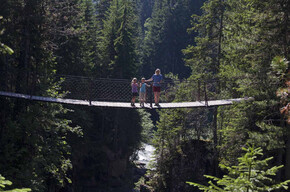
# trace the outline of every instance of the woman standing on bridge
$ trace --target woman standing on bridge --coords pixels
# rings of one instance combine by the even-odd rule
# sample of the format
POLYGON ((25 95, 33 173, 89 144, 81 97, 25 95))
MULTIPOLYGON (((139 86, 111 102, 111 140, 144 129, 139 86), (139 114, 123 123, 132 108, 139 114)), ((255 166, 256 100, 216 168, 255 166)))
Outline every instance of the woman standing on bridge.
POLYGON ((163 80, 163 76, 161 74, 160 68, 159 70, 158 67, 155 71, 155 74, 149 79, 144 82, 154 81, 153 82, 153 88, 154 96, 155 106, 159 106, 160 94, 161 88, 161 84, 163 80))

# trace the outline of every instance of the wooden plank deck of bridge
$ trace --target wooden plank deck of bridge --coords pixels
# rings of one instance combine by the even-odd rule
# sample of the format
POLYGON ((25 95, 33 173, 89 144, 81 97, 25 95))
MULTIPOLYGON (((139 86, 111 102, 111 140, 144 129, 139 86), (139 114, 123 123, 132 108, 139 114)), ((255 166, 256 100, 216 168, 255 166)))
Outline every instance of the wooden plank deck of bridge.
MULTIPOLYGON (((31 100, 46 102, 60 103, 64 104, 81 105, 99 107, 123 108, 142 108, 137 102, 134 107, 132 107, 130 103, 126 102, 116 102, 98 101, 94 101, 90 102, 86 100, 67 99, 61 98, 54 98, 50 97, 36 96, 24 94, 8 92, 0 91, 0 96, 16 98, 31 100)), ((207 105, 205 101, 185 102, 164 103, 160 103, 159 107, 153 105, 152 108, 151 108, 149 103, 145 103, 145 104, 144 108, 151 109, 162 108, 186 108, 205 107, 216 106, 231 105, 235 102, 239 102, 251 99, 253 98, 235 98, 237 99, 216 100, 212 100, 207 102, 207 105)))

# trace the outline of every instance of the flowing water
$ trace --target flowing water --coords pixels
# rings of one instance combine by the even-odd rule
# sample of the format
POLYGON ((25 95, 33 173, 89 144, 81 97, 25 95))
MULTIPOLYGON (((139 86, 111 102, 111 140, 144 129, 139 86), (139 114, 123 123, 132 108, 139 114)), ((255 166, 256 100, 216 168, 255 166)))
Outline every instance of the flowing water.
POLYGON ((138 158, 137 162, 143 164, 144 164, 146 169, 149 169, 148 165, 150 161, 151 161, 155 158, 153 156, 155 148, 152 145, 144 143, 143 142, 141 150, 138 151, 138 158))

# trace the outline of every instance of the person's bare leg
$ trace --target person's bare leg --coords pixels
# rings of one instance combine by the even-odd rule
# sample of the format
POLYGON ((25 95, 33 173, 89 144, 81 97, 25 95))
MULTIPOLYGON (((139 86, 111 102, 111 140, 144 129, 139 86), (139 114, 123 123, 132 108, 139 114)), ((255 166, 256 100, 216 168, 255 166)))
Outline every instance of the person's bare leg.
POLYGON ((157 92, 154 92, 154 99, 156 105, 158 103, 157 96, 157 92))
POLYGON ((135 103, 135 99, 136 97, 134 95, 131 102, 134 104, 135 103))
POLYGON ((157 95, 157 102, 159 105, 160 97, 160 92, 158 92, 157 95))
POLYGON ((143 93, 140 93, 140 98, 139 96, 140 103, 140 107, 144 102, 144 100, 143 93))
POLYGON ((143 96, 143 105, 145 103, 146 99, 146 92, 143 96))

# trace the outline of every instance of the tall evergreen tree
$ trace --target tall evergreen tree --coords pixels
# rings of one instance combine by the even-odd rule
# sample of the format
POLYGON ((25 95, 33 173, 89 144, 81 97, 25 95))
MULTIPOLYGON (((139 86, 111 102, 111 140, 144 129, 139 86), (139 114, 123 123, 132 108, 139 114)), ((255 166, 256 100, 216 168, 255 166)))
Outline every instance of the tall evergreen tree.
POLYGON ((56 48, 55 54, 56 60, 58 64, 56 68, 59 74, 82 75, 92 75, 92 70, 96 64, 98 66, 98 57, 96 48, 97 42, 97 26, 95 5, 92 0, 76 0, 67 6, 71 8, 61 12, 61 19, 56 21, 56 26, 65 26, 69 25, 69 29, 65 31, 65 33, 57 36, 55 40, 56 48))
POLYGON ((100 29, 103 29, 103 20, 105 20, 106 13, 108 10, 112 1, 113 0, 94 0, 96 4, 97 21, 98 24, 100 29))
POLYGON ((186 64, 192 68, 192 76, 197 78, 210 79, 217 77, 219 70, 219 66, 221 54, 221 42, 223 27, 224 17, 223 19, 224 12, 223 14, 224 6, 223 1, 219 0, 215 0, 206 2, 202 7, 204 14, 200 16, 196 15, 193 15, 193 28, 188 30, 199 33, 195 40, 196 45, 190 45, 183 51, 186 56, 186 64))
POLYGON ((248 104, 242 104, 228 109, 220 108, 217 121, 220 130, 222 134, 220 140, 221 159, 233 163, 240 152, 239 146, 246 142, 254 143, 257 145, 261 145, 269 150, 277 149, 277 164, 281 164, 283 148, 283 140, 281 140, 283 133, 283 123, 278 112, 277 99, 275 95, 275 86, 268 86, 271 84, 276 86, 278 82, 274 80, 268 75, 271 71, 270 65, 273 57, 277 55, 289 55, 285 50, 285 45, 290 43, 284 38, 289 36, 289 28, 285 29, 285 24, 289 18, 285 16, 285 10, 289 9, 289 3, 284 1, 279 2, 267 1, 224 1, 224 5, 218 1, 210 1, 204 6, 205 10, 203 15, 197 20, 201 23, 194 24, 198 30, 200 37, 196 38, 197 46, 190 47, 185 51, 188 55, 187 63, 192 67, 194 76, 208 75, 208 72, 212 72, 222 82, 220 92, 224 96, 230 97, 245 96, 253 96, 258 101, 248 104), (223 19, 222 23, 216 21, 221 21, 221 14, 216 11, 223 10, 223 19), (262 136, 265 132, 270 138, 271 143, 266 137, 262 136), (220 25, 223 28, 222 35, 219 35, 220 25), (220 4, 224 6, 224 10, 219 8, 220 4), (222 44, 217 43, 222 38, 222 44), (211 14, 216 13, 217 18, 211 14), (220 56, 216 55, 220 52, 220 56))
POLYGON ((192 43, 193 38, 187 34, 187 30, 190 26, 190 18, 193 13, 198 14, 200 13, 199 9, 203 2, 204 1, 193 1, 191 0, 179 1, 156 0, 154 4, 152 15, 145 23, 145 34, 142 52, 142 73, 147 76, 152 74, 152 73, 157 67, 162 69, 163 73, 167 73, 171 72, 180 76, 180 78, 188 77, 190 74, 190 69, 184 65, 183 56, 181 50, 191 43, 192 43))
POLYGON ((138 21, 136 15, 136 13, 133 8, 134 6, 133 2, 128 0, 114 0, 111 5, 104 21, 104 28, 101 32, 101 41, 99 45, 99 49, 101 54, 101 63, 102 69, 104 73, 111 77, 118 78, 129 78, 135 76, 137 71, 137 58, 136 52, 137 44, 137 37, 138 21))
MULTIPOLYGON (((215 87, 215 97, 221 97, 254 96, 258 101, 250 103, 243 103, 238 105, 204 113, 203 117, 211 117, 205 121, 216 130, 213 136, 208 138, 212 139, 215 146, 219 143, 220 160, 228 165, 236 164, 236 159, 240 153, 240 146, 248 142, 267 149, 267 155, 275 153, 275 163, 281 165, 283 156, 285 141, 281 138, 288 138, 284 120, 279 114, 278 102, 275 93, 276 87, 268 85, 278 85, 280 81, 268 75, 271 71, 270 65, 272 60, 271 55, 285 55, 285 46, 288 42, 281 39, 289 36, 289 30, 284 25, 288 18, 280 17, 288 14, 283 13, 289 5, 287 2, 259 1, 217 1, 213 0, 205 3, 202 17, 194 16, 194 29, 200 34, 195 39, 197 44, 188 47, 184 52, 186 56, 186 62, 193 70, 191 79, 217 79, 222 83, 220 87, 215 87), (281 16, 272 13, 280 12, 281 16), (272 47, 279 47, 275 51, 272 47), (282 46, 277 46, 278 41, 282 46), (279 32, 282 28, 284 33, 279 32)), ((157 154, 156 173, 153 182, 160 190, 173 189, 168 183, 173 176, 174 168, 179 166, 173 162, 172 154, 178 154, 178 150, 173 147, 179 132, 185 124, 178 119, 179 115, 187 117, 190 113, 184 115, 181 110, 174 115, 164 111, 161 115, 159 129, 155 137, 161 140, 157 142, 157 154)), ((276 174, 279 181, 283 176, 283 171, 276 174)), ((185 90, 183 96, 187 95, 185 90)), ((217 157, 214 150, 214 157, 217 157)))
MULTIPOLYGON (((68 172, 72 166, 70 158, 70 147, 67 141, 67 135, 75 131, 73 127, 69 126, 70 121, 59 117, 68 111, 58 104, 31 103, 28 101, 13 99, 1 98, 0 122, 1 126, 0 131, 0 159, 1 163, 0 168, 1 172, 10 179, 13 178, 15 186, 28 186, 34 191, 54 191, 59 189, 71 181, 68 172)), ((36 94, 36 95, 59 96, 57 90, 59 89, 58 84, 54 83, 52 75, 54 74, 55 62, 53 55, 54 47, 54 42, 59 28, 53 28, 55 19, 59 19, 62 17, 57 14, 63 8, 68 8, 65 1, 58 2, 62 7, 55 6, 54 2, 46 1, 11 1, 7 0, 0 5, 5 7, 2 13, 5 18, 2 23, 7 32, 3 36, 3 43, 9 42, 16 54, 3 56, 0 62, 1 74, 1 80, 5 85, 2 90, 36 94)), ((63 26, 62 29, 68 29, 63 26)))
POLYGON ((208 182, 210 186, 205 186, 197 183, 187 182, 191 185, 197 186, 200 190, 205 191, 217 192, 238 191, 273 191, 281 189, 288 190, 288 183, 290 183, 290 179, 286 181, 275 183, 272 178, 283 165, 267 168, 269 161, 274 158, 272 157, 261 160, 258 159, 258 157, 263 155, 261 148, 256 148, 251 147, 242 149, 247 152, 237 160, 240 162, 235 166, 229 167, 221 164, 220 166, 224 169, 226 169, 229 173, 222 178, 221 179, 216 177, 206 175, 207 178, 213 180, 208 182), (216 181, 217 185, 212 182, 212 181, 216 181))

